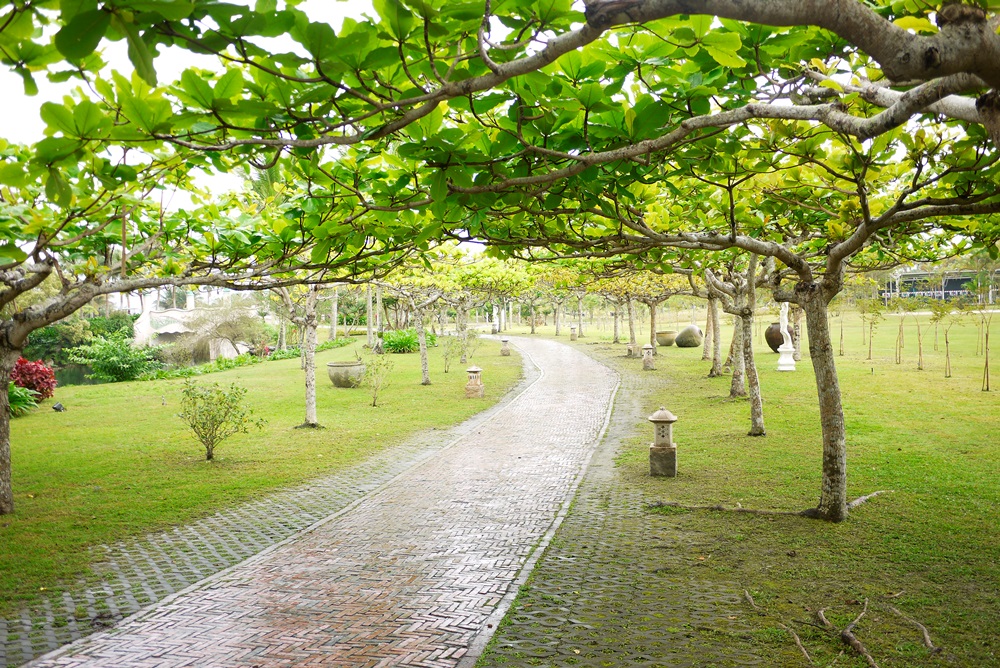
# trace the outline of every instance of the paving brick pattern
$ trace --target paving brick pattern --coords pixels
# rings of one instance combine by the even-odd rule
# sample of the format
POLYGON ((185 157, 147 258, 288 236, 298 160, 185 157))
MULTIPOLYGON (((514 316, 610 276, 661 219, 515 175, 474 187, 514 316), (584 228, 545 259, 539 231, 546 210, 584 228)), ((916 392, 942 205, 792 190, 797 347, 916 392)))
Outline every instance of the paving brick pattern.
POLYGON ((389 449, 378 452, 356 466, 209 516, 187 525, 94 549, 93 559, 95 576, 9 619, 0 619, 0 667, 16 666, 90 634, 111 627, 125 617, 246 559, 339 511, 476 429, 506 407, 507 403, 537 377, 537 368, 526 359, 524 381, 506 400, 448 431, 427 431, 389 449))
MULTIPOLYGON (((586 346, 587 351, 620 370, 622 379, 608 436, 595 453, 574 501, 572 511, 562 524, 477 666, 594 666, 696 667, 801 666, 804 660, 790 647, 787 651, 768 646, 769 655, 753 640, 759 624, 742 601, 740 585, 706 576, 703 567, 707 540, 676 517, 648 513, 648 504, 662 499, 662 487, 647 476, 631 478, 614 464, 623 439, 636 436, 636 423, 650 411, 642 409, 647 396, 668 397, 664 383, 669 371, 641 372, 641 361, 622 357, 624 346, 586 346)), ((643 424, 641 434, 652 438, 652 430, 643 424)))
MULTIPOLYGON (((296 537, 211 578, 104 633, 97 634, 47 656, 32 666, 421 666, 454 666, 490 632, 492 616, 500 609, 574 489, 604 425, 616 378, 613 371, 570 348, 546 341, 518 341, 544 371, 542 377, 506 407, 457 442, 360 499, 355 505, 296 537)), ((223 555, 200 547, 195 536, 180 530, 173 540, 191 544, 189 554, 172 568, 195 573, 201 563, 223 555)))

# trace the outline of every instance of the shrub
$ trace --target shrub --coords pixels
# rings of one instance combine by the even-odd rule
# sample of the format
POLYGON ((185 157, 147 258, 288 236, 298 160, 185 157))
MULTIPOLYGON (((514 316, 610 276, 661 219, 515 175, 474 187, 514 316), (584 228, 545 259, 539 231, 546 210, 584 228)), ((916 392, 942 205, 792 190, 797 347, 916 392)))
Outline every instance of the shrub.
POLYGON ((88 342, 93 338, 88 321, 81 318, 74 318, 55 323, 31 332, 23 351, 26 358, 46 360, 57 366, 62 366, 68 363, 68 350, 88 342))
POLYGON ((19 417, 27 413, 31 410, 37 407, 36 397, 37 393, 33 390, 15 385, 13 382, 9 382, 8 389, 9 413, 11 417, 19 417))
POLYGON ((36 399, 40 401, 52 397, 56 386, 56 381, 53 369, 47 366, 40 360, 32 362, 22 357, 17 362, 11 374, 11 381, 19 387, 33 390, 37 395, 36 399))
MULTIPOLYGON (((415 328, 410 328, 403 330, 393 330, 385 331, 383 335, 383 345, 386 352, 393 353, 410 353, 417 352, 419 348, 418 336, 415 328)), ((437 339, 435 335, 429 332, 425 332, 426 339, 428 347, 436 345, 437 339)))
POLYGON ((134 323, 138 316, 134 316, 124 311, 116 311, 107 316, 95 316, 87 319, 90 330, 95 337, 111 338, 121 335, 128 339, 134 338, 134 323))
POLYGON ((110 382, 118 382, 136 379, 142 375, 162 367, 162 363, 156 359, 159 348, 151 346, 133 347, 131 340, 119 334, 109 338, 98 337, 89 345, 81 346, 70 351, 70 362, 89 365, 94 372, 89 377, 110 382))
POLYGON ((251 427, 263 428, 265 420, 261 419, 253 420, 253 410, 242 404, 247 390, 234 384, 225 389, 216 383, 209 386, 199 387, 190 381, 186 381, 182 393, 182 411, 179 415, 190 427, 199 441, 206 449, 206 460, 214 460, 214 448, 223 440, 237 433, 248 433, 251 427))
POLYGON ((391 375, 394 365, 393 361, 386 354, 369 354, 364 357, 365 369, 365 373, 362 384, 370 390, 372 395, 372 406, 376 408, 378 398, 381 391, 388 387, 391 375))

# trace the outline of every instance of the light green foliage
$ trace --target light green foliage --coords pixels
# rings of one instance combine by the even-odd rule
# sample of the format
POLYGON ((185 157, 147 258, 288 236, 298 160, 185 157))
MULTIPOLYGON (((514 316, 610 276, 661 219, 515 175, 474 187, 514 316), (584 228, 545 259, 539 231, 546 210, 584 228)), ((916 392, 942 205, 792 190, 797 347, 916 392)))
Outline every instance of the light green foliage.
POLYGON ((362 383, 370 391, 372 399, 371 406, 377 407, 380 393, 391 384, 394 362, 387 354, 368 354, 364 357, 365 373, 362 383))
POLYGON ((462 351, 463 343, 461 339, 457 336, 446 336, 442 338, 442 352, 443 370, 445 374, 449 372, 452 361, 460 357, 462 351))
POLYGON ((20 417, 37 407, 37 402, 35 398, 38 394, 36 391, 18 386, 11 382, 9 382, 8 389, 9 413, 11 417, 20 417))
POLYGON ((261 430, 266 422, 262 419, 253 419, 253 410, 244 405, 244 400, 247 390, 234 383, 225 388, 216 383, 209 386, 199 386, 190 381, 186 381, 182 390, 181 412, 178 416, 187 423, 199 441, 206 449, 206 460, 214 460, 214 448, 222 441, 231 436, 240 433, 248 433, 252 426, 261 430))
POLYGON ((74 349, 69 352, 69 360, 75 363, 89 365, 93 371, 90 377, 107 382, 119 382, 137 379, 144 374, 160 369, 162 364, 157 358, 158 348, 154 346, 134 346, 131 339, 118 334, 107 338, 97 337, 91 343, 74 349))
POLYGON ((467 359, 471 360, 480 347, 482 340, 477 332, 473 330, 467 330, 465 335, 464 346, 464 351, 467 359))

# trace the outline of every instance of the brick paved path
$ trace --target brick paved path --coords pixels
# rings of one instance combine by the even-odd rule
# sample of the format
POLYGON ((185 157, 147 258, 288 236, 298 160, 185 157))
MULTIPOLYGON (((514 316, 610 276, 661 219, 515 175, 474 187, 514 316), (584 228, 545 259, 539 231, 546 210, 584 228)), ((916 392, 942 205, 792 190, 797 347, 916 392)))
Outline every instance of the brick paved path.
POLYGON ((473 433, 317 527, 193 587, 107 632, 92 636, 40 659, 31 666, 380 666, 454 666, 467 664, 491 633, 514 592, 562 514, 605 424, 617 376, 607 368, 562 344, 521 339, 516 343, 535 360, 544 373, 530 388, 473 433))

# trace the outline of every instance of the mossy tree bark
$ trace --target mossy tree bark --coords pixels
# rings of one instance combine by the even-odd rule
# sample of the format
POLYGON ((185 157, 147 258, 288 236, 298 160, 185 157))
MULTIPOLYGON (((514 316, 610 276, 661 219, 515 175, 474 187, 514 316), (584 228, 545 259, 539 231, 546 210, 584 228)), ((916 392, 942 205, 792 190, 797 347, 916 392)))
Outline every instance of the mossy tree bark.
POLYGON ((848 513, 846 457, 846 433, 841 394, 827 318, 828 296, 822 288, 802 289, 801 285, 795 289, 800 305, 804 309, 809 338, 809 350, 817 386, 822 430, 823 453, 821 496, 814 514, 820 518, 836 522, 846 519, 848 513))

